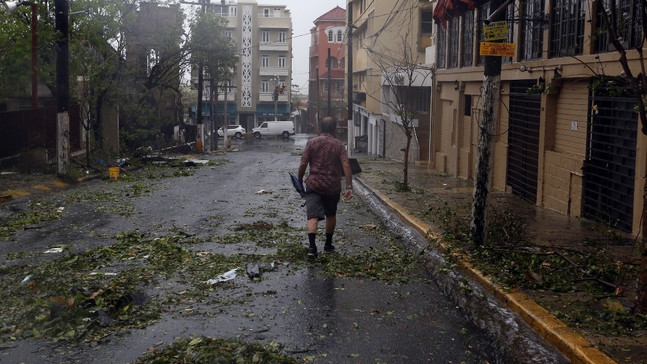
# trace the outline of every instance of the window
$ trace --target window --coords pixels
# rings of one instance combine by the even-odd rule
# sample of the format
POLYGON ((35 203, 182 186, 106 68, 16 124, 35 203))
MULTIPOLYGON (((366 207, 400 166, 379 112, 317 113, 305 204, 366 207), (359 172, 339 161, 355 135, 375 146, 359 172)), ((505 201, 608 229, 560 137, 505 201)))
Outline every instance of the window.
POLYGON ((328 32, 328 42, 333 42, 333 32, 334 31, 330 30, 328 32))
POLYGON ((286 66, 286 57, 284 56, 279 56, 278 59, 278 67, 283 68, 287 67, 286 66))
POLYGON ((262 34, 261 41, 265 43, 270 42, 270 32, 268 31, 262 31, 262 34))
POLYGON ((261 85, 261 92, 266 93, 270 92, 269 91, 269 81, 267 80, 262 80, 261 85))
POLYGON ((472 112, 472 95, 469 95, 465 94, 464 97, 464 115, 467 116, 471 116, 472 112))
POLYGON ((339 62, 339 68, 344 69, 345 67, 345 58, 342 58, 339 62))
POLYGON ((233 32, 230 30, 226 30, 225 32, 225 36, 230 39, 234 38, 233 37, 233 32))
POLYGON ((236 17, 237 15, 237 6, 233 5, 231 6, 229 6, 229 16, 232 17, 236 17))
POLYGON ((341 43, 343 40, 343 34, 342 30, 338 30, 337 33, 337 42, 341 43))
POLYGON ((438 36, 437 45, 437 68, 442 69, 446 68, 446 31, 439 23, 437 26, 437 38, 438 36))
POLYGON ((284 31, 280 31, 278 35, 278 42, 283 43, 287 42, 286 41, 286 32, 284 31))
POLYGON ((148 54, 146 61, 147 69, 147 74, 150 75, 155 65, 156 66, 159 62, 159 53, 156 49, 151 49, 148 54))
POLYGON ((552 12, 551 42, 550 57, 561 57, 573 55, 577 55, 582 53, 582 45, 584 41, 584 34, 586 0, 552 0, 552 12))
POLYGON ((430 10, 423 10, 421 13, 421 25, 420 30, 421 34, 431 34, 433 31, 433 24, 432 11, 430 10))
MULTIPOLYGON (((507 14, 506 16, 508 32, 508 37, 506 41, 509 43, 515 43, 514 32, 515 7, 514 1, 507 6, 507 14)), ((511 63, 513 58, 514 57, 502 57, 502 63, 511 63)))
POLYGON ((543 29, 544 23, 543 18, 544 0, 527 0, 521 4, 521 9, 522 13, 521 20, 521 36, 520 59, 523 60, 530 60, 542 58, 543 40, 543 29))
POLYGON ((326 67, 330 67, 332 69, 338 68, 338 61, 335 57, 331 57, 326 60, 326 67))
POLYGON ((270 17, 270 9, 266 8, 264 8, 263 11, 263 16, 266 17, 270 17))
POLYGON ((269 67, 269 56, 267 55, 262 55, 262 67, 269 67))
POLYGON ((278 17, 277 18, 281 17, 281 14, 282 12, 280 8, 274 8, 274 17, 278 17))
POLYGON ((328 91, 328 82, 326 79, 323 83, 323 91, 326 92, 328 91))
POLYGON ((610 43, 609 38, 608 28, 605 21, 604 13, 606 10, 611 21, 612 12, 607 10, 615 9, 617 27, 616 31, 625 49, 635 48, 639 48, 642 37, 642 21, 641 16, 642 6, 641 1, 623 0, 605 0, 603 1, 598 1, 597 14, 597 31, 593 34, 597 34, 596 41, 596 48, 597 52, 604 52, 615 51, 614 46, 610 43))
POLYGON ((462 52, 462 58, 461 67, 471 67, 473 64, 474 38, 474 11, 467 11, 462 17, 462 43, 461 47, 463 51, 462 52))
POLYGON ((343 81, 336 81, 336 92, 340 93, 343 89, 343 81))
POLYGON ((458 47, 459 45, 459 18, 450 18, 447 31, 448 33, 447 38, 449 42, 448 59, 448 68, 454 68, 458 67, 459 51, 458 47))
MULTIPOLYGON (((477 38, 480 42, 484 42, 483 26, 490 12, 490 3, 488 2, 480 7, 478 10, 478 19, 476 28, 477 34, 477 38)), ((483 65, 485 57, 479 54, 477 62, 478 65, 483 65)))

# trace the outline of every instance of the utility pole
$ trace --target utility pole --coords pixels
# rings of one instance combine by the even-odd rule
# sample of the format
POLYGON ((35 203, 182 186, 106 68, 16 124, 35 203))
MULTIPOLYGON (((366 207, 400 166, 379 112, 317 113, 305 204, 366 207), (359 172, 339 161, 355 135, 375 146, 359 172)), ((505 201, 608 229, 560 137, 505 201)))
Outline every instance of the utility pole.
POLYGON ((347 2, 347 21, 348 25, 347 34, 347 50, 346 54, 347 64, 347 115, 347 124, 349 152, 353 150, 351 141, 353 140, 354 131, 353 112, 353 99, 352 95, 353 91, 353 66, 352 31, 353 27, 352 20, 353 2, 347 2))
POLYGON ((69 60, 68 27, 69 5, 68 0, 55 0, 55 27, 59 36, 56 45, 56 62, 57 66, 56 73, 57 87, 56 89, 57 95, 57 164, 58 174, 64 175, 68 172, 69 166, 70 145, 69 140, 69 115, 68 111, 69 105, 69 60))
MULTIPOLYGON (((478 153, 473 195, 471 230, 471 240, 474 245, 481 246, 486 242, 486 219, 487 199, 489 190, 494 134, 495 111, 499 104, 500 96, 501 56, 485 56, 484 73, 484 81, 482 89, 483 109, 479 120, 478 153)), ((489 17, 489 21, 506 20, 505 5, 509 2, 500 0, 491 0, 491 8, 496 9, 489 17)))
POLYGON ((320 106, 322 96, 320 92, 320 80, 319 69, 317 65, 316 67, 316 99, 316 105, 315 112, 316 110, 315 121, 316 121, 315 130, 316 133, 319 133, 320 127, 319 122, 320 110, 321 104, 320 106))
POLYGON ((37 69, 37 7, 36 0, 31 1, 31 27, 32 47, 31 51, 32 73, 32 89, 31 91, 32 95, 32 109, 38 109, 38 92, 37 69))
POLYGON ((278 105, 279 91, 279 87, 278 83, 279 77, 275 75, 274 80, 274 85, 275 85, 273 93, 274 109, 274 120, 277 121, 278 105))
POLYGON ((327 57, 328 57, 326 62, 327 64, 327 85, 328 83, 327 98, 328 102, 327 109, 327 116, 332 116, 331 103, 331 87, 332 89, 331 80, 331 50, 332 49, 328 48, 327 53, 327 57))

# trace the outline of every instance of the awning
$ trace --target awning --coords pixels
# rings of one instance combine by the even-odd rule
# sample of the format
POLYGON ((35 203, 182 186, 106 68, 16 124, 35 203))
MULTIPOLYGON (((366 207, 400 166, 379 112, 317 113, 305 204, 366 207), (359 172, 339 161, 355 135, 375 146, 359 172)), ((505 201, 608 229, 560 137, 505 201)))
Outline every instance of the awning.
MULTIPOLYGON (((256 110, 257 116, 262 117, 273 117, 275 112, 274 104, 258 104, 256 110)), ((284 116, 287 120, 288 117, 289 119, 290 111, 289 105, 285 104, 278 104, 276 110, 278 115, 276 116, 280 117, 284 116)))
POLYGON ((474 9, 488 1, 481 0, 439 0, 433 12, 433 19, 438 23, 440 23, 443 28, 446 28, 448 20, 455 17, 459 17, 466 12, 474 9))
MULTIPOLYGON (((227 114, 231 117, 235 117, 237 114, 237 105, 234 103, 228 103, 227 108, 227 114)), ((202 104, 202 116, 211 117, 211 105, 208 101, 202 104)), ((224 116, 224 104, 221 102, 216 105, 216 116, 224 116)), ((197 104, 193 104, 190 108, 190 114, 197 114, 197 104)))

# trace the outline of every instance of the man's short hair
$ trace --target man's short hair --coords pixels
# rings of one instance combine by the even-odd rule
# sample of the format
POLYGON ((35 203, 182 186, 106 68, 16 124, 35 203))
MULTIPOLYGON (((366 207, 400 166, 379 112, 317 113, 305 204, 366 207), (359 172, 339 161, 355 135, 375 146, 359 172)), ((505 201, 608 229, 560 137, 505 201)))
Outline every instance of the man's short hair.
POLYGON ((324 133, 334 134, 336 130, 337 124, 336 120, 332 117, 327 116, 329 117, 324 117, 324 118, 321 122, 321 131, 324 133))

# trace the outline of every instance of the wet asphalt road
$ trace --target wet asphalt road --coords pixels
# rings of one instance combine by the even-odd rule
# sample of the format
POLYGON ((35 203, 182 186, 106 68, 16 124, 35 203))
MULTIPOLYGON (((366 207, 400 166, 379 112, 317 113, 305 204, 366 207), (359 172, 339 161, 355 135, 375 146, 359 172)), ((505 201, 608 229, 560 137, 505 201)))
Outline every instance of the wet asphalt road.
MULTIPOLYGON (((297 357, 307 357, 319 363, 492 363, 501 361, 488 338, 467 320, 459 308, 449 300, 423 271, 416 272, 408 283, 385 282, 368 279, 329 277, 316 266, 280 264, 275 268, 264 272, 260 282, 251 282, 242 271, 233 281, 233 288, 220 291, 215 289, 209 302, 183 307, 170 307, 160 320, 144 329, 105 339, 97 345, 75 347, 38 340, 19 341, 0 351, 0 363, 52 363, 65 362, 124 363, 133 362, 149 348, 164 346, 178 339, 203 335, 215 337, 238 338, 247 342, 279 344, 284 352, 297 357)), ((110 211, 98 211, 91 202, 67 204, 61 219, 19 233, 15 242, 1 242, 3 253, 0 262, 6 265, 30 263, 39 259, 56 259, 55 255, 37 254, 24 260, 7 260, 6 253, 23 251, 42 252, 53 244, 67 244, 73 254, 97 246, 111 244, 116 233, 135 230, 161 236, 177 228, 199 237, 230 233, 235 226, 262 221, 303 229, 302 242, 306 253, 305 212, 300 198, 289 183, 288 172, 296 172, 307 137, 298 135, 289 139, 233 140, 238 151, 203 157, 215 161, 228 160, 224 165, 200 167, 192 176, 159 179, 154 182, 150 193, 128 198, 135 208, 131 216, 121 216, 110 211)), ((365 202, 356 197, 348 203, 340 202, 335 245, 340 253, 380 246, 387 237, 375 237, 362 227, 382 224, 365 202)), ((206 242, 193 249, 228 254, 262 254, 265 248, 250 242, 222 245, 206 242)), ((62 203, 72 193, 95 194, 104 190, 107 182, 98 180, 46 197, 62 203)), ((179 283, 166 281, 149 290, 149 295, 162 294, 178 289, 179 283)), ((24 208, 25 200, 18 200, 0 206, 2 217, 13 210, 24 208)))

